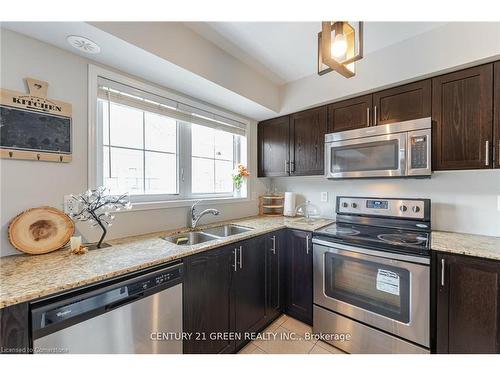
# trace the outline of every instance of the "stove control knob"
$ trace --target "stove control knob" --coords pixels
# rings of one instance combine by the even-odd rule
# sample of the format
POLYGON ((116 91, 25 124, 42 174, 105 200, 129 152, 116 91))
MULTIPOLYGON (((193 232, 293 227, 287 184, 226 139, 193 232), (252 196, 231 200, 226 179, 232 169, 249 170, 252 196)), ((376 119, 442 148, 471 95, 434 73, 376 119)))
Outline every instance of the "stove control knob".
POLYGON ((416 213, 420 212, 420 207, 416 206, 413 206, 412 209, 413 213, 416 213))
POLYGON ((357 203, 351 203, 351 207, 353 208, 357 208, 357 203))
POLYGON ((348 207, 348 203, 346 202, 345 201, 342 205, 342 207, 347 208, 348 207))
POLYGON ((402 212, 406 212, 407 210, 407 206, 403 205, 400 206, 400 211, 402 212))

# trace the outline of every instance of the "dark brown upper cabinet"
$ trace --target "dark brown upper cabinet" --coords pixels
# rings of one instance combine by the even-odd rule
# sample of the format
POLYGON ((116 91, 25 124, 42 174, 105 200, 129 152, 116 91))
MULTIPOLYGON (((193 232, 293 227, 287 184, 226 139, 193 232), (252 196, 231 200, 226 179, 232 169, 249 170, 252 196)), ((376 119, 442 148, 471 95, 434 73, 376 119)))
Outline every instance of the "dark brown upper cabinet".
POLYGON ((258 177, 268 177, 289 176, 289 157, 290 153, 289 146, 290 130, 289 121, 289 115, 261 122, 258 125, 258 177))
POLYGON ((493 154, 494 164, 495 168, 500 168, 500 62, 496 62, 494 65, 494 143, 493 148, 494 152, 493 154))
POLYGON ((427 117, 431 117, 431 79, 426 80, 404 85, 378 92, 373 94, 373 120, 371 125, 379 125, 410 120, 427 117))
POLYGON ((452 353, 456 354, 477 353, 500 353, 500 262, 466 256, 447 254, 437 254, 437 279, 438 289, 437 293, 436 346, 437 353, 452 353))
POLYGON ((372 94, 346 100, 328 105, 328 131, 329 133, 356 129, 366 127, 371 125, 372 109, 372 94))
POLYGON ((290 175, 304 176, 305 175, 320 175, 324 174, 324 149, 325 135, 327 131, 327 108, 325 106, 309 110, 303 111, 290 116, 290 175))
POLYGON ((492 168, 492 122, 493 64, 488 64, 436 77, 432 81, 433 157, 433 170, 471 169, 492 168))
POLYGON ((433 170, 457 170, 491 168, 500 168, 500 62, 493 63, 479 66, 396 87, 371 94, 358 97, 259 123, 258 130, 258 177, 272 177, 296 175, 320 175, 324 173, 323 166, 324 134, 428 117, 433 119, 432 142, 433 170))

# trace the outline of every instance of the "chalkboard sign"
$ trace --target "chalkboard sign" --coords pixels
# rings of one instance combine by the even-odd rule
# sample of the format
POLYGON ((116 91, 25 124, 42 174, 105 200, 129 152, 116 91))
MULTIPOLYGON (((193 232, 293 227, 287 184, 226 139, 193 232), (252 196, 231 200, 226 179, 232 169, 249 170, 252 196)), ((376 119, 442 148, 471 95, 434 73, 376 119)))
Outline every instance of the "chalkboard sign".
POLYGON ((17 108, 10 107, 1 105, 0 108, 0 147, 10 149, 32 151, 64 153, 71 154, 71 118, 17 108))
POLYGON ((66 163, 72 160, 71 150, 72 146, 72 104, 54 99, 47 98, 48 82, 26 77, 29 94, 6 89, 0 87, 0 158, 9 159, 46 161, 66 163))

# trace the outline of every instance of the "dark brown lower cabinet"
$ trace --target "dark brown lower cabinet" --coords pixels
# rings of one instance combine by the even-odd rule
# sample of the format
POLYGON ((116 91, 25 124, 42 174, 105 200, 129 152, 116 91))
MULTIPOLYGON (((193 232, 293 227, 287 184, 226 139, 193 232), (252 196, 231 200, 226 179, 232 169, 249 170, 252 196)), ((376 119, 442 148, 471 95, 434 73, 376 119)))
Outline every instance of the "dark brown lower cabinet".
POLYGON ((291 316, 307 324, 312 325, 313 284, 313 277, 312 238, 311 232, 296 230, 289 230, 287 235, 286 260, 286 282, 287 286, 286 301, 286 313, 291 316))
POLYGON ((193 335, 184 344, 184 353, 202 353, 206 354, 235 352, 249 341, 247 334, 260 332, 264 327, 275 319, 282 311, 283 276, 282 247, 284 231, 278 231, 213 250, 209 250, 185 259, 184 297, 184 332, 193 335), (221 335, 219 340, 216 335, 221 335))
POLYGON ((495 261, 465 256, 437 253, 437 283, 438 287, 436 309, 436 353, 452 353, 456 354, 471 353, 500 353, 500 261, 495 261))
POLYGON ((266 315, 266 320, 271 321, 278 317, 282 312, 285 295, 284 284, 284 271, 285 273, 284 263, 286 232, 287 231, 283 230, 266 236, 267 266, 267 292, 266 315))
POLYGON ((213 340, 209 335, 219 332, 234 332, 234 325, 233 310, 231 304, 231 287, 233 275, 233 263, 234 256, 232 247, 225 247, 205 252, 189 257, 185 261, 185 275, 183 287, 183 320, 184 332, 191 335, 191 339, 184 341, 184 353, 192 354, 203 353, 230 353, 234 351, 234 342, 228 338, 220 340, 213 340))
POLYGON ((233 280, 233 296, 232 303, 234 307, 235 317, 235 332, 241 334, 242 338, 235 343, 236 349, 249 340, 244 337, 246 333, 260 332, 261 327, 265 324, 266 312, 266 237, 260 236, 243 242, 237 243, 233 251, 238 252, 236 265, 236 269, 233 280))
POLYGON ((28 303, 21 303, 0 309, 0 343, 1 353, 9 354, 24 354, 29 353, 30 344, 29 343, 29 312, 28 303))

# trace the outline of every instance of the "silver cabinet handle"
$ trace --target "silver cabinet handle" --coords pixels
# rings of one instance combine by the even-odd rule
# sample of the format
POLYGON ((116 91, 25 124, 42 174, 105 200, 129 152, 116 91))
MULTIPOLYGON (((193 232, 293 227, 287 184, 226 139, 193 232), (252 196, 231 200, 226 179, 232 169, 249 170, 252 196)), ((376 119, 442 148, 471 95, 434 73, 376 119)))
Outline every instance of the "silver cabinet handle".
POLYGON ((290 172, 293 173, 295 172, 295 161, 290 161, 290 172))
POLYGON ((367 110, 367 127, 371 126, 370 125, 370 107, 367 107, 366 112, 367 110))
POLYGON ((377 116, 377 106, 374 106, 374 125, 377 125, 378 121, 377 116))
POLYGON ((239 263, 240 269, 242 269, 242 262, 243 264, 242 259, 242 246, 239 247, 240 261, 239 263))
POLYGON ((445 258, 441 259, 441 286, 444 286, 445 284, 445 258))
POLYGON ((289 161, 287 160, 285 160, 285 173, 288 173, 289 170, 288 165, 289 161))
POLYGON ((272 236, 271 238, 272 242, 273 243, 272 248, 271 250, 274 255, 276 254, 276 236, 272 236))
POLYGON ((235 248, 233 252, 234 254, 234 263, 233 265, 235 273, 237 270, 237 249, 235 248))
POLYGON ((309 235, 306 235, 306 253, 308 256, 309 252, 309 235))
POLYGON ((485 145, 485 166, 489 166, 489 142, 490 141, 486 140, 485 145))

